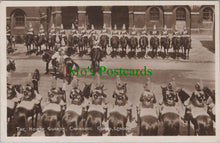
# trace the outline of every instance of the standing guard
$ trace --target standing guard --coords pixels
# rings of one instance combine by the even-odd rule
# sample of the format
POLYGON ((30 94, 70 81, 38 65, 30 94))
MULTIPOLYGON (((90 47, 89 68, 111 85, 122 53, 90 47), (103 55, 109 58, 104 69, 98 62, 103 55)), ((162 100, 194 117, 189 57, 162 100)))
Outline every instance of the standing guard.
POLYGON ((107 32, 106 25, 105 23, 103 26, 103 30, 101 30, 101 33, 99 37, 99 43, 102 48, 104 58, 107 54, 111 53, 109 51, 109 36, 107 32))
POLYGON ((112 49, 111 56, 114 57, 117 55, 117 51, 119 46, 119 34, 117 29, 117 25, 115 23, 114 28, 113 32, 112 30, 111 44, 112 49))
POLYGON ((120 55, 122 57, 123 57, 127 54, 126 53, 127 46, 129 42, 129 36, 126 30, 125 24, 123 24, 122 30, 120 34, 120 43, 122 52, 121 50, 120 55))
POLYGON ((51 47, 53 51, 54 49, 54 48, 56 40, 56 33, 54 24, 52 24, 48 38, 48 41, 49 51, 51 47))
POLYGON ((60 35, 60 41, 62 42, 63 39, 65 43, 66 46, 67 42, 67 37, 65 31, 63 27, 63 24, 61 24, 59 35, 60 35))

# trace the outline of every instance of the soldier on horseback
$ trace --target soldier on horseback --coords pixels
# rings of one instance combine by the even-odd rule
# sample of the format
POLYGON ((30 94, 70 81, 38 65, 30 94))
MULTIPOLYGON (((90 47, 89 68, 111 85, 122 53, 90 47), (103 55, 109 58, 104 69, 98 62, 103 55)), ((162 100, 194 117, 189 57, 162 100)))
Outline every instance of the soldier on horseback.
POLYGON ((64 42, 65 45, 67 45, 67 38, 66 33, 63 27, 63 25, 62 23, 60 29, 59 33, 59 37, 61 42, 64 42))
POLYGON ((141 49, 141 52, 137 54, 139 55, 141 55, 137 57, 145 57, 146 58, 147 57, 147 53, 148 41, 148 36, 147 32, 146 25, 145 25, 141 33, 139 40, 139 45, 141 49))
POLYGON ((163 46, 164 50, 165 58, 168 54, 168 51, 170 47, 170 41, 167 29, 167 27, 165 24, 164 29, 162 32, 161 37, 161 50, 163 46))
POLYGON ((152 48, 152 57, 156 56, 157 58, 158 52, 157 52, 159 45, 159 41, 158 34, 159 36, 159 31, 156 30, 156 25, 154 25, 153 30, 151 33, 150 44, 150 45, 152 48))
MULTIPOLYGON (((103 30, 101 30, 101 33, 99 39, 100 43, 99 41, 101 48, 102 46, 102 51, 104 52, 104 56, 107 55, 107 49, 109 46, 109 36, 107 32, 106 25, 105 23, 103 26, 103 30)), ((109 51, 108 52, 109 54, 109 51)))
POLYGON ((188 57, 189 59, 189 52, 191 48, 192 50, 191 43, 191 37, 186 28, 187 27, 184 27, 184 31, 182 32, 181 41, 181 45, 183 49, 184 47, 184 55, 186 59, 188 57), (188 52, 188 54, 186 54, 186 49, 188 52))
POLYGON ((122 30, 120 34, 120 42, 121 48, 122 52, 121 50, 121 55, 122 57, 126 55, 126 49, 129 42, 129 36, 126 30, 125 24, 123 24, 122 30))
POLYGON ((29 23, 29 28, 26 34, 25 40, 25 44, 27 48, 27 55, 29 53, 31 49, 31 44, 33 47, 34 41, 34 30, 31 23, 29 23))
POLYGON ((51 47, 53 51, 54 49, 54 48, 56 40, 56 32, 54 24, 52 24, 49 35, 48 39, 48 43, 49 49, 49 51, 51 47))
POLYGON ((120 41, 119 37, 119 33, 117 29, 117 25, 115 23, 114 28, 114 30, 112 32, 111 43, 112 51, 111 55, 112 53, 112 57, 116 56, 117 54, 117 53, 119 46, 119 41, 120 43, 119 39, 120 41))

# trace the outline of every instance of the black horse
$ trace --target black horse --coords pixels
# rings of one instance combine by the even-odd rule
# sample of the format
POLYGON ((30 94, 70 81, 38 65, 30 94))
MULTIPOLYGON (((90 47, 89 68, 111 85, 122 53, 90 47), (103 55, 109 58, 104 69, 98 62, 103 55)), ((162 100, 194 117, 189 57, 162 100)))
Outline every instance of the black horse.
POLYGON ((100 48, 93 48, 91 51, 91 58, 92 64, 91 65, 91 69, 93 69, 95 73, 99 71, 100 63, 102 56, 102 52, 100 48))
POLYGON ((156 55, 156 58, 158 53, 157 52, 159 45, 159 38, 155 36, 153 37, 151 37, 150 41, 150 45, 152 48, 152 57, 153 59, 156 55))
POLYGON ((111 44, 112 50, 111 57, 115 57, 118 53, 117 51, 119 47, 119 41, 120 43, 119 39, 120 40, 118 36, 112 36, 110 42, 111 40, 111 44))
POLYGON ((129 38, 125 36, 122 36, 120 39, 120 43, 122 50, 120 53, 120 56, 123 57, 127 54, 126 53, 127 46, 129 42, 129 38))
POLYGON ((170 47, 170 38, 168 37, 161 37, 161 49, 163 46, 164 50, 164 58, 168 56, 169 52, 168 54, 168 51, 170 47))
POLYGON ((174 52, 174 58, 179 58, 179 52, 181 45, 181 38, 179 37, 173 37, 172 40, 172 44, 174 52))
POLYGON ((108 45, 109 47, 109 37, 106 35, 101 35, 100 39, 100 43, 99 43, 102 48, 103 54, 103 56, 106 56, 107 55, 107 51, 106 50, 108 45))
POLYGON ((32 54, 30 53, 34 50, 35 42, 34 35, 27 34, 25 37, 25 43, 27 50, 26 55, 32 54), (31 51, 31 47, 32 45, 32 49, 31 51))
POLYGON ((141 36, 139 40, 139 45, 141 49, 141 51, 142 52, 138 53, 138 57, 144 57, 145 56, 148 44, 148 38, 145 36, 141 36))

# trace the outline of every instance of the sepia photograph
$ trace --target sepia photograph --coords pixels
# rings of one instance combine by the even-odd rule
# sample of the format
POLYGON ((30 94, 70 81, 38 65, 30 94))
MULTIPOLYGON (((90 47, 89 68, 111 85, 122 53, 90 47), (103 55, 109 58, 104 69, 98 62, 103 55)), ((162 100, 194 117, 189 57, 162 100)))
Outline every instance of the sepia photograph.
POLYGON ((139 136, 146 136, 140 141, 145 141, 152 136, 160 141, 164 141, 165 136, 179 136, 184 141, 194 141, 186 138, 189 136, 203 142, 210 137, 211 141, 217 141, 218 130, 217 117, 219 113, 215 104, 220 100, 214 94, 219 92, 219 47, 218 43, 219 35, 219 5, 217 1, 184 2, 179 1, 147 2, 94 2, 90 1, 78 2, 27 2, 1 2, 1 25, 1 81, 1 136, 3 140, 16 142, 25 137, 23 141, 27 138, 29 142, 41 141, 42 137, 49 137, 55 141, 67 141, 74 138, 78 141, 94 141, 94 139, 88 140, 90 136, 94 136, 101 140, 105 138, 111 142, 110 135, 114 141, 115 136, 121 136, 120 140, 124 139, 135 139, 139 136))

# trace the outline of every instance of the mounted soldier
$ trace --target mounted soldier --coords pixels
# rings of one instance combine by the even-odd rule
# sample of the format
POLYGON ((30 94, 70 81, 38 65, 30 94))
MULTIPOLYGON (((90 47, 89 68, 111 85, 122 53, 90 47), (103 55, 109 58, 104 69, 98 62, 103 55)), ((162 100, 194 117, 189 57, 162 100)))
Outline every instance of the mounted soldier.
POLYGON ((104 87, 103 83, 101 83, 100 79, 100 75, 98 74, 96 74, 96 82, 92 90, 90 100, 91 98, 91 102, 89 103, 87 119, 86 123, 86 127, 88 128, 92 128, 92 130, 88 130, 88 135, 91 136, 95 136, 99 135, 100 137, 103 133, 103 130, 99 130, 99 126, 100 128, 103 124, 104 125, 106 129, 107 125, 106 126, 107 117, 107 111, 106 100, 105 100, 107 96, 104 92, 104 87))
POLYGON ((164 50, 165 58, 168 54, 168 51, 170 47, 170 40, 167 29, 167 27, 165 24, 164 29, 162 32, 161 37, 161 50, 163 46, 164 50))
POLYGON ((47 50, 47 41, 45 32, 42 23, 40 26, 39 32, 35 40, 37 49, 37 54, 42 51, 41 50, 42 47, 40 47, 44 44, 46 47, 47 50), (38 50, 39 47, 40 49, 38 50))
POLYGON ((64 114, 64 112, 66 108, 66 89, 65 82, 62 88, 57 89, 56 80, 54 76, 52 79, 51 89, 48 92, 48 96, 46 105, 44 107, 42 112, 43 114, 41 118, 42 126, 45 130, 44 131, 46 136, 54 136, 56 132, 57 131, 51 130, 49 129, 52 128, 62 128, 62 118, 64 114), (58 126, 57 122, 58 123, 59 121, 60 125, 58 126))
POLYGON ((137 106, 137 115, 138 119, 137 119, 140 130, 139 135, 143 136, 144 135, 157 135, 158 127, 158 120, 159 114, 158 107, 157 107, 155 95, 152 90, 152 85, 150 81, 150 79, 148 79, 146 83, 144 85, 144 90, 142 93, 140 99, 140 103, 138 108, 137 106), (150 127, 146 125, 151 124, 152 126, 150 127))
POLYGON ((179 55, 179 51, 181 46, 181 39, 179 31, 177 31, 177 26, 175 26, 175 29, 173 33, 172 42, 173 49, 175 58, 177 57, 178 59, 179 55))
POLYGON ((94 26, 92 23, 91 28, 91 30, 89 34, 89 38, 88 36, 89 40, 89 48, 92 49, 94 45, 92 44, 94 44, 94 40, 98 39, 98 35, 95 29, 94 30, 94 26))
POLYGON ((148 36, 147 32, 146 25, 145 25, 141 33, 139 40, 139 45, 141 49, 141 52, 137 55, 140 55, 137 57, 145 57, 146 58, 147 57, 147 53, 148 41, 148 36))
POLYGON ((181 41, 181 45, 182 45, 184 49, 184 53, 182 54, 184 54, 184 58, 189 58, 189 52, 191 48, 192 50, 191 43, 191 36, 188 32, 186 28, 187 27, 184 27, 184 31, 182 32, 181 41), (187 50, 188 53, 186 53, 187 50))
POLYGON ((151 33, 150 44, 150 45, 152 49, 152 57, 156 56, 157 58, 157 53, 158 55, 157 51, 159 47, 159 40, 158 35, 159 37, 159 31, 156 30, 156 25, 154 25, 153 30, 151 33))
POLYGON ((25 44, 27 48, 27 52, 26 55, 30 53, 31 49, 31 46, 35 47, 34 46, 34 30, 31 23, 29 23, 29 28, 26 34, 25 39, 25 44))
POLYGON ((126 30, 125 24, 123 24, 122 30, 120 34, 120 43, 122 50, 120 55, 122 56, 120 57, 124 57, 126 54, 126 50, 127 46, 129 43, 129 36, 126 30))
POLYGON ((54 48, 56 40, 56 32, 54 24, 52 24, 48 38, 48 46, 50 51, 50 47, 53 51, 54 49, 54 48))
POLYGON ((74 24, 72 24, 72 29, 68 38, 69 38, 68 41, 68 46, 69 44, 68 51, 68 55, 73 55, 76 51, 77 53, 77 48, 79 37, 78 39, 79 34, 77 29, 76 31, 74 24))
POLYGON ((213 129, 213 122, 211 119, 211 118, 207 112, 207 107, 205 99, 205 94, 203 90, 202 91, 201 83, 197 82, 195 85, 195 90, 192 94, 192 96, 188 99, 190 100, 185 101, 184 104, 186 107, 185 114, 185 118, 193 123, 194 127, 195 135, 212 135, 214 134, 213 129))
POLYGON ((111 43, 112 51, 111 56, 114 57, 116 56, 118 52, 117 53, 119 46, 119 41, 120 43, 119 39, 120 41, 119 37, 119 33, 117 29, 117 25, 115 23, 114 28, 114 30, 112 32, 111 43))
POLYGON ((109 46, 109 36, 107 32, 106 25, 105 23, 103 26, 103 30, 102 30, 99 38, 100 40, 99 41, 100 45, 102 48, 102 50, 104 54, 102 55, 106 56, 107 54, 107 49, 109 46))
POLYGON ((131 130, 117 130, 117 127, 125 128, 127 127, 131 129, 131 122, 133 121, 132 114, 132 104, 128 101, 126 83, 124 82, 122 82, 119 76, 117 76, 116 81, 116 89, 113 93, 112 97, 115 98, 115 102, 109 110, 109 128, 111 129, 110 132, 110 136, 125 136, 131 130))
POLYGON ((80 43, 79 49, 81 47, 82 49, 80 50, 84 53, 85 53, 89 45, 89 37, 87 36, 89 36, 87 31, 86 26, 83 25, 82 28, 81 32, 81 36, 82 40, 81 38, 80 43), (82 43, 82 48, 81 45, 82 43))
POLYGON ((64 42, 66 46, 67 44, 67 36, 65 31, 63 27, 63 24, 61 24, 59 34, 60 41, 62 42, 63 39, 64 42))
POLYGON ((136 52, 138 45, 138 38, 136 30, 135 25, 134 25, 131 32, 130 31, 130 36, 129 43, 130 51, 128 52, 128 56, 129 58, 134 57, 136 56, 136 52))

